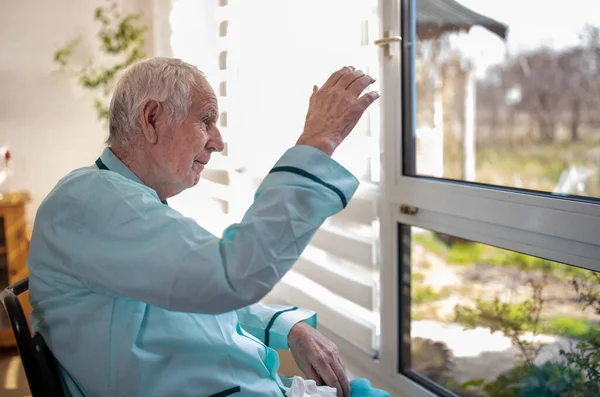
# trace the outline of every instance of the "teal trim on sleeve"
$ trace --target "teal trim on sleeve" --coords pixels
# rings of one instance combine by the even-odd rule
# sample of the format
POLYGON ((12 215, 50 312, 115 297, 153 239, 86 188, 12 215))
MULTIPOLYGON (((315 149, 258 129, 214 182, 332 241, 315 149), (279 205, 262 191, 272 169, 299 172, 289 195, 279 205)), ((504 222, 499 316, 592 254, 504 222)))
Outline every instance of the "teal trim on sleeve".
POLYGON ((294 326, 302 321, 315 329, 317 325, 317 315, 315 312, 301 308, 296 309, 298 310, 287 311, 279 316, 271 327, 269 335, 270 335, 270 347, 276 350, 285 350, 289 348, 288 339, 289 334, 294 326))
POLYGON ((302 187, 314 190, 316 194, 327 202, 322 215, 326 218, 342 210, 344 206, 348 204, 355 193, 360 183, 357 178, 339 163, 320 150, 311 146, 297 145, 287 150, 277 162, 273 165, 272 170, 264 179, 257 191, 255 197, 259 196, 264 190, 284 186, 302 187))
POLYGON ((274 168, 268 173, 283 172, 287 172, 296 174, 310 179, 330 189, 334 192, 339 196, 342 203, 343 208, 345 208, 347 204, 347 200, 345 196, 342 191, 333 185, 328 183, 324 181, 312 174, 306 171, 296 167, 286 166, 279 166, 274 168))
POLYGON ((232 395, 241 392, 241 388, 240 386, 236 386, 236 387, 231 388, 222 392, 217 393, 210 396, 208 397, 224 397, 232 395))
POLYGON ((269 347, 270 337, 270 331, 277 318, 281 315, 287 312, 298 310, 298 307, 294 307, 284 310, 280 311, 274 314, 270 320, 266 328, 265 329, 265 336, 264 340, 267 347, 269 347))

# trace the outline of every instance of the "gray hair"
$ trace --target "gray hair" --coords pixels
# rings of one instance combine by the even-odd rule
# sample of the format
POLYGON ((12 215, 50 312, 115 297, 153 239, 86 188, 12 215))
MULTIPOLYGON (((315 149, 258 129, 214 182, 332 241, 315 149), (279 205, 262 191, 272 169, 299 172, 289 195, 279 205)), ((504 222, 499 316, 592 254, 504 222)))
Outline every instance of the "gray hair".
POLYGON ((126 145, 134 135, 141 132, 141 127, 138 120, 140 109, 149 100, 155 100, 160 103, 166 113, 168 122, 172 125, 177 125, 182 123, 188 115, 192 104, 192 89, 198 82, 198 78, 204 74, 194 66, 178 59, 155 57, 137 62, 126 69, 116 85, 109 107, 109 136, 106 144, 115 144, 126 145))

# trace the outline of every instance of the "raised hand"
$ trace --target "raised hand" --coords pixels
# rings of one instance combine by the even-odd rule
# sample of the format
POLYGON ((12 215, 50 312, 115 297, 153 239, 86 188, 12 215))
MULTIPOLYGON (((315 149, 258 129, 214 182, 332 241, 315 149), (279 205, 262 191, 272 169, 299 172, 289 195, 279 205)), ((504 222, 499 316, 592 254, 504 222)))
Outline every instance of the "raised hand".
POLYGON ((369 92, 361 96, 362 91, 376 80, 351 66, 346 66, 332 74, 321 88, 314 86, 305 123, 304 130, 297 142, 298 145, 314 146, 330 156, 352 130, 368 107, 380 96, 377 92, 369 92))

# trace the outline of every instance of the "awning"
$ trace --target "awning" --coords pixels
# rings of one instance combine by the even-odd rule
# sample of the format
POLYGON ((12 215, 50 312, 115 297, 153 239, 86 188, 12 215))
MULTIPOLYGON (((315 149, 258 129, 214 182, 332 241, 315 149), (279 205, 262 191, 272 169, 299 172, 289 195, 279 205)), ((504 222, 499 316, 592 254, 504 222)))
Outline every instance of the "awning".
POLYGON ((445 33, 460 31, 467 31, 472 27, 476 25, 483 27, 504 39, 507 34, 508 26, 502 23, 475 12, 454 0, 415 0, 416 6, 416 11, 417 27, 416 32, 419 39, 423 40, 439 38, 445 33))

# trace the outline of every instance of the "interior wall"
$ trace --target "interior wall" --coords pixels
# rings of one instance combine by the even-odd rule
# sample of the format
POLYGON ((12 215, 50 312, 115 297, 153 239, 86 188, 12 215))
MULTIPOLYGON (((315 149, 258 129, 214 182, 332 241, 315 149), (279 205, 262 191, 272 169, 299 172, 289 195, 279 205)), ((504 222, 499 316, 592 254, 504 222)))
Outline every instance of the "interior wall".
MULTIPOLYGON (((0 186, 0 190, 27 190, 33 198, 28 207, 28 221, 32 223, 39 204, 61 178, 75 168, 92 164, 103 148, 107 132, 107 126, 97 120, 92 104, 93 95, 79 87, 73 74, 59 72, 53 62, 53 52, 79 34, 83 37, 82 57, 90 55, 101 56, 94 46, 98 25, 93 21, 94 9, 99 5, 107 4, 105 0, 24 0, 14 1, 2 0, 0 4, 0 145, 8 144, 13 154, 13 171, 9 180, 0 186)), ((147 55, 152 55, 153 44, 152 23, 152 0, 118 0, 123 10, 143 12, 145 21, 150 28, 147 44, 147 55)))

